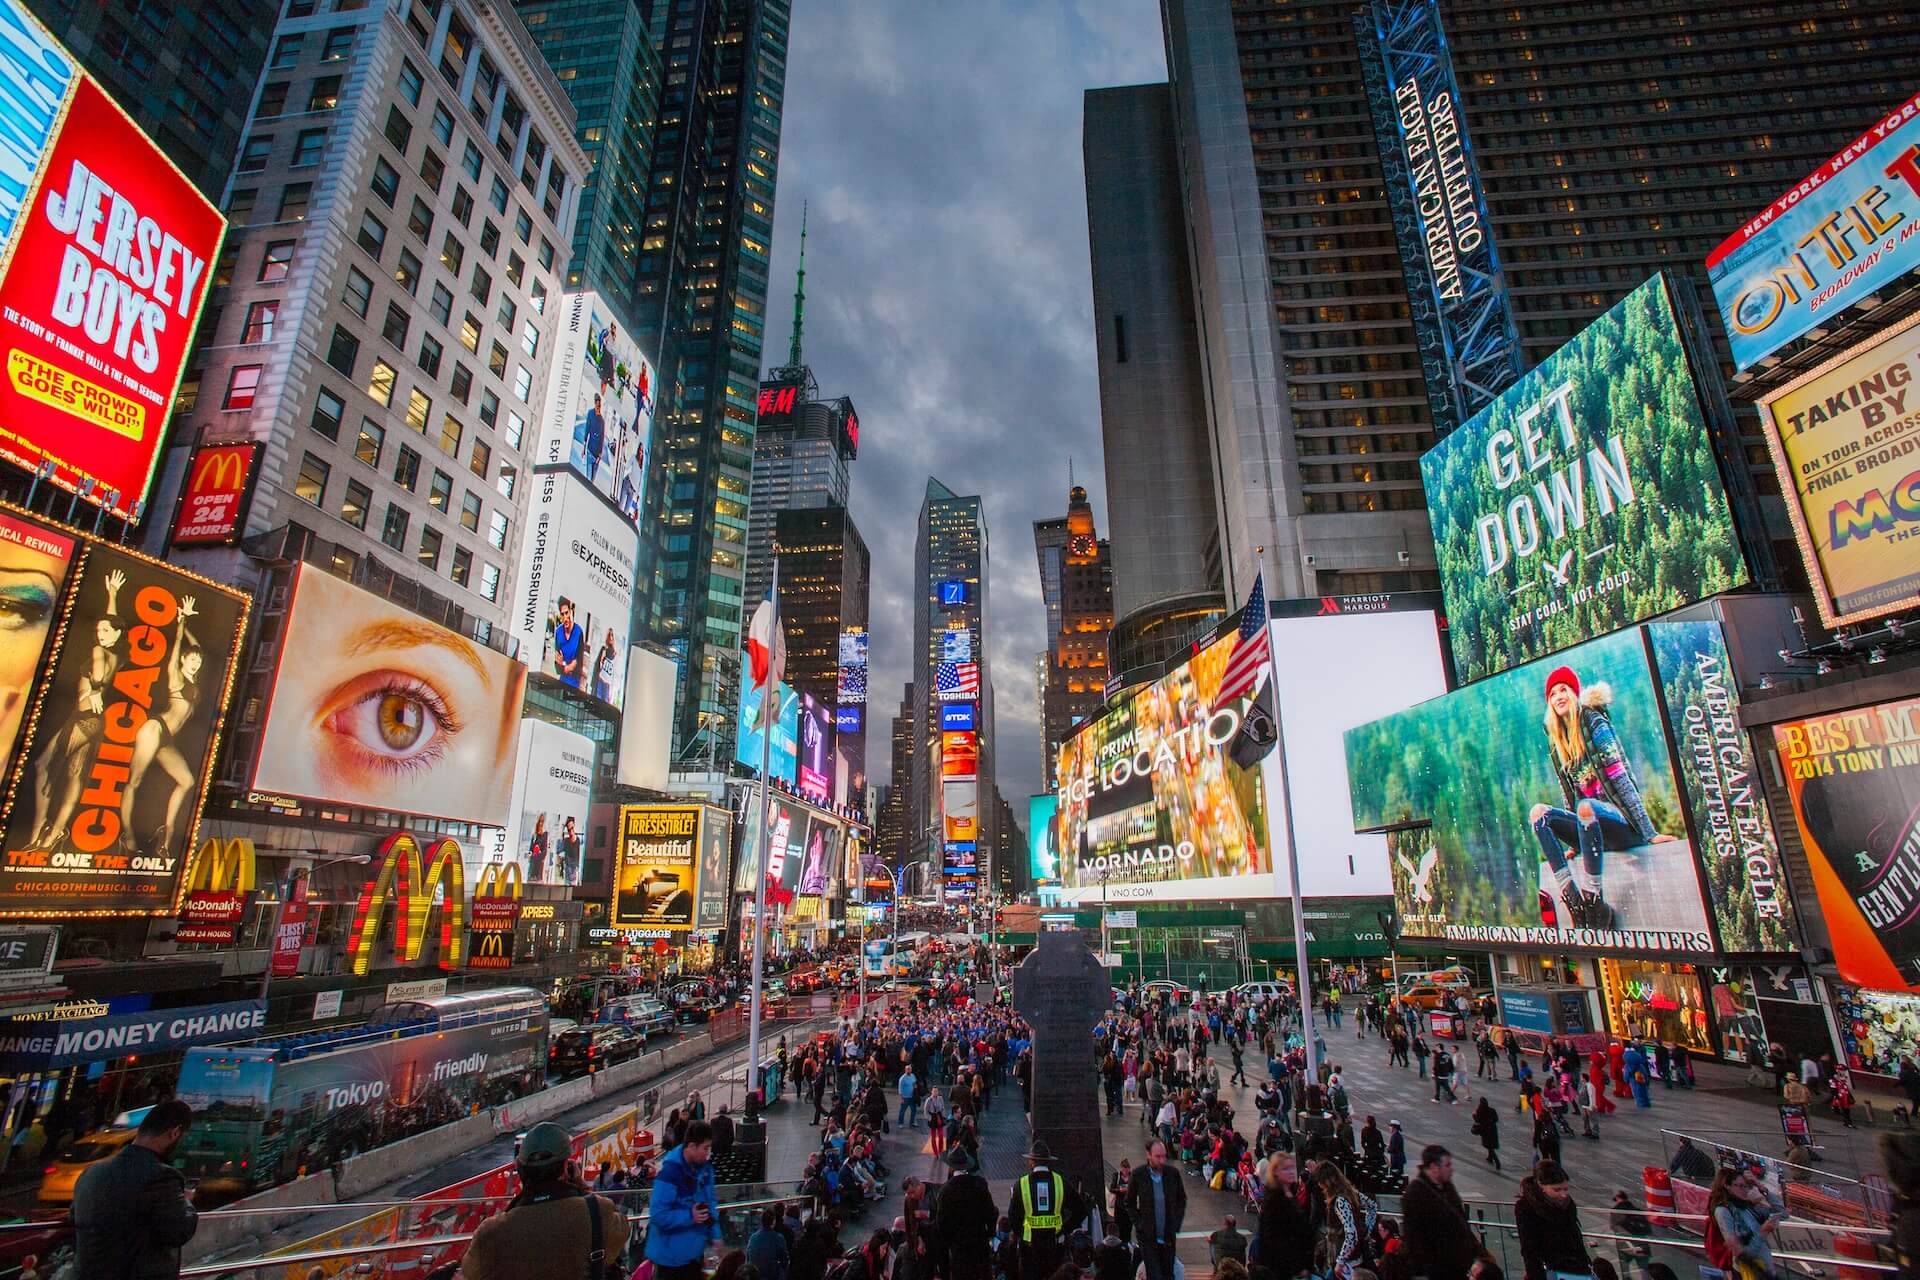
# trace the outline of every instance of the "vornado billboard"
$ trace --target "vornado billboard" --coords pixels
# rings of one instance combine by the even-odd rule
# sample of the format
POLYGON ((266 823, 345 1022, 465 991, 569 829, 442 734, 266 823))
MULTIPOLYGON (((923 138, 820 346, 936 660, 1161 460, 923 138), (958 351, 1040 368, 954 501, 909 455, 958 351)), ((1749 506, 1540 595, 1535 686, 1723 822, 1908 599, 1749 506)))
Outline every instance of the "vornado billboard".
POLYGON ((1697 382, 1667 280, 1658 275, 1642 285, 1525 375, 1482 412, 1423 456, 1421 465, 1458 676, 1470 681, 1738 586, 1748 578, 1697 382))

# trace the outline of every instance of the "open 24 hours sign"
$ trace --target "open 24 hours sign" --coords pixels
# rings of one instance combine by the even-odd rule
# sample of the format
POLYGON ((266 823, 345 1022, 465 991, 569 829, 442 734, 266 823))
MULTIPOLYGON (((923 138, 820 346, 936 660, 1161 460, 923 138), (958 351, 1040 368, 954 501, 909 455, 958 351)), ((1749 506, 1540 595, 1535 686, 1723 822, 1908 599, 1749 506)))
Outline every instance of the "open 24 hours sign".
POLYGON ((131 521, 148 494, 168 416, 226 224, 218 211, 16 0, 0 0, 0 93, 7 105, 6 128, 0 131, 0 456, 131 521))

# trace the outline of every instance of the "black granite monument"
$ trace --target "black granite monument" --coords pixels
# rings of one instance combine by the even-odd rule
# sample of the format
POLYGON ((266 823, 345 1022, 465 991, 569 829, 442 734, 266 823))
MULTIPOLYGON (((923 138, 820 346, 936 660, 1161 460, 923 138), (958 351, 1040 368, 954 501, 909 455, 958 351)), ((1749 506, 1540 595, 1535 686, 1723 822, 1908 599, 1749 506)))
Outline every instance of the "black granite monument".
POLYGON ((1112 1004, 1109 975, 1076 931, 1049 931, 1038 934, 1038 945, 1013 971, 1012 1004, 1031 1028, 1033 1045, 1031 1122, 1035 1142, 1044 1142, 1055 1156, 1050 1166, 1076 1186, 1089 1205, 1104 1205, 1103 1153, 1100 1093, 1093 1054, 1092 1031, 1112 1004))

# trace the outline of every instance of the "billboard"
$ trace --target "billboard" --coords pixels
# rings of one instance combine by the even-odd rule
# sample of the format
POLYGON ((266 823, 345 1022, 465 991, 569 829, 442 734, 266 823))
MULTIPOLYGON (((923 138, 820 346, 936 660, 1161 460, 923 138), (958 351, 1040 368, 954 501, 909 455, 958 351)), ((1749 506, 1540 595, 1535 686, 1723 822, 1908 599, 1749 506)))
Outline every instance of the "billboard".
POLYGON ((810 693, 802 693, 799 700, 798 731, 797 784, 800 795, 818 803, 828 803, 832 794, 832 722, 828 708, 814 699, 810 693))
POLYGON ((257 477, 257 466, 264 443, 250 442, 202 445, 191 456, 170 531, 171 547, 235 546, 244 532, 246 514, 257 477))
POLYGON ((851 628, 842 632, 839 638, 837 693, 836 702, 841 707, 865 703, 867 696, 869 657, 869 636, 865 628, 851 628))
POLYGON ((1365 83, 1429 397, 1438 433, 1443 436, 1482 409, 1521 374, 1522 351, 1500 265, 1437 0, 1374 0, 1353 15, 1365 83))
POLYGON ((836 805, 849 805, 864 810, 866 806, 867 774, 864 723, 864 705, 840 706, 835 711, 834 737, 834 801, 836 805))
POLYGON ((1663 276, 1642 285, 1516 382, 1489 407, 1422 456, 1421 465, 1458 676, 1468 682, 1740 585, 1748 578, 1677 313, 1663 276))
POLYGON ((149 492, 165 428, 226 225, 220 213, 17 0, 0 0, 0 91, 7 103, 4 153, 0 163, 0 343, 7 355, 0 386, 0 456, 130 520, 136 520, 149 492))
POLYGON ((1393 831, 1389 845, 1395 899, 1404 936, 1454 941, 1703 955, 1715 949, 1667 736, 1662 695, 1639 628, 1584 643, 1555 658, 1524 665, 1345 733, 1345 746, 1356 827, 1393 831))
POLYGON ((637 646, 630 651, 623 695, 625 703, 621 719, 616 779, 623 785, 665 790, 669 776, 673 704, 679 666, 670 658, 637 646))
MULTIPOLYGON (((0 915, 117 915, 174 913, 198 826, 203 794, 244 634, 249 599, 245 594, 114 546, 92 542, 71 578, 52 666, 38 687, 11 777, 0 880, 0 915)), ((49 563, 17 580, 31 593, 50 590, 54 566, 49 563)), ((41 537, 29 522, 19 521, 15 533, 41 537)), ((34 647, 31 629, 21 632, 25 646, 34 647)), ((57 549, 48 539, 43 558, 57 549)))
POLYGON ((732 826, 731 815, 725 810, 707 806, 703 813, 700 835, 699 860, 696 875, 697 892, 693 927, 700 930, 724 929, 729 896, 726 890, 729 854, 731 850, 732 826))
MULTIPOLYGON (((798 694, 783 682, 778 682, 774 700, 775 714, 768 766, 772 776, 793 785, 796 778, 798 749, 797 738, 800 711, 798 694)), ((764 693, 743 680, 736 744, 736 761, 757 775, 762 765, 762 705, 765 701, 764 693)))
POLYGON ((969 588, 966 580, 944 580, 937 583, 938 602, 942 608, 955 608, 963 606, 969 602, 969 588))
POLYGON ((523 535, 513 617, 514 630, 529 666, 616 707, 622 706, 638 538, 634 527, 569 472, 563 469, 536 472, 523 535))
POLYGON ((53 626, 80 540, 74 536, 10 510, 0 510, 0 616, 7 624, 0 628, 0 762, 10 758, 36 687, 36 677, 53 631, 53 626))
POLYGON ((1920 698, 1909 698, 1772 726, 1773 737, 1840 974, 1847 982, 1877 990, 1920 991, 1920 698))
POLYGON ((975 731, 977 726, 977 704, 970 702, 944 702, 940 704, 940 728, 942 732, 975 731))
POLYGON ((830 816, 812 811, 807 816, 807 828, 802 844, 801 866, 796 891, 802 895, 825 895, 833 888, 836 876, 843 871, 845 825, 830 816))
POLYGON ((1749 220, 1712 251, 1705 263, 1737 368, 1743 370, 1899 278, 1920 261, 1920 242, 1913 233, 1920 211, 1920 169, 1914 151, 1920 144, 1920 93, 1877 120, 1857 139, 1749 220))
POLYGON ((801 402, 803 387, 799 382, 789 380, 761 383, 756 405, 758 425, 790 425, 801 402))
POLYGON ((950 627, 942 633, 942 645, 941 660, 948 662, 971 662, 973 657, 972 632, 966 626, 950 627))
POLYGON ((1920 530, 1920 407, 1911 400, 1920 368, 1920 315, 1912 316, 1810 373, 1761 398, 1761 418, 1820 617, 1828 628, 1849 625, 1920 606, 1920 565, 1911 540, 1920 530))
POLYGON ((619 320, 609 301, 591 290, 570 293, 562 300, 565 317, 553 355, 536 456, 540 465, 567 466, 583 477, 631 522, 637 522, 644 495, 646 456, 655 407, 654 370, 633 339, 633 329, 619 320))
POLYGON ((280 795, 502 827, 508 816, 527 668, 511 658, 333 576, 323 569, 305 563, 297 568, 251 787, 280 795))
POLYGON ((979 838, 978 809, 978 783, 974 778, 962 779, 945 779, 942 784, 942 810, 945 841, 973 842, 979 838))
POLYGON ((969 731, 945 731, 941 732, 942 754, 942 776, 950 778, 969 778, 977 776, 979 760, 978 745, 975 732, 969 731))
POLYGON ((529 718, 520 720, 514 764, 511 805, 503 828, 483 834, 479 843, 485 862, 513 862, 527 884, 579 884, 595 766, 595 744, 590 738, 559 725, 529 718))
POLYGON ((745 820, 742 826, 742 841, 733 879, 734 891, 750 898, 756 890, 756 876, 764 853, 769 887, 769 903, 787 904, 798 888, 805 854, 809 809, 792 798, 772 792, 767 798, 768 825, 772 832, 771 845, 763 847, 760 802, 756 789, 748 792, 745 820))
POLYGON ((1060 875, 1060 850, 1057 824, 1058 796, 1050 794, 1030 796, 1028 829, 1029 839, 1029 869, 1031 882, 1036 885, 1044 883, 1057 883, 1060 875))
MULTIPOLYGON (((620 812, 619 842, 610 923, 615 928, 640 927, 684 932, 693 928, 707 843, 701 827, 715 815, 705 806, 694 804, 624 805, 620 812)), ((718 881, 709 890, 718 894, 718 881)))

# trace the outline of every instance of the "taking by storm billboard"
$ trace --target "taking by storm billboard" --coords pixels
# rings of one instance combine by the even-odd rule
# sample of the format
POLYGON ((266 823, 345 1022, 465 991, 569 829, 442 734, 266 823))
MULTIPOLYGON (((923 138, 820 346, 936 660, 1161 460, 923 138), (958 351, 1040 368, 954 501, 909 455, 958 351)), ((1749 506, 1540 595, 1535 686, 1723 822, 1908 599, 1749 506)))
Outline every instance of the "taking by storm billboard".
POLYGON ((317 568, 298 567, 251 786, 266 793, 499 826, 507 820, 526 675, 521 663, 317 568))
POLYGON ((1355 824, 1362 830, 1392 831, 1393 890, 1404 936, 1452 941, 1703 955, 1716 950, 1668 743, 1662 692, 1639 628, 1631 628, 1506 672, 1347 732, 1345 744, 1355 824))
POLYGON ((1421 463, 1458 676, 1467 682, 1741 585, 1749 579, 1678 316, 1664 276, 1643 284, 1519 380, 1486 409, 1423 456, 1421 463))
POLYGON ((1920 532, 1920 317, 1915 315, 1761 399, 1761 417, 1820 617, 1828 628, 1850 625, 1920 606, 1920 560, 1913 540, 1920 532))
POLYGON ((218 210, 17 0, 0 0, 0 94, 6 101, 4 143, 0 145, 0 345, 6 353, 0 396, 0 457, 24 468, 129 520, 137 519, 150 489, 165 428, 226 224, 218 210))
POLYGON ((79 567, 72 571, 52 666, 38 687, 11 779, 0 880, 0 915, 138 915, 177 913, 180 886, 197 834, 203 793, 241 645, 249 602, 247 595, 114 546, 91 542, 79 567))
POLYGON ((1706 265, 1737 369, 1744 370, 1902 276, 1920 260, 1920 129, 1920 93, 1870 125, 1856 140, 1743 224, 1708 256, 1706 265))
MULTIPOLYGON (((800 696, 783 682, 779 682, 774 699, 773 737, 769 748, 768 767, 772 776, 793 785, 797 773, 800 696)), ((754 689, 750 682, 744 680, 737 722, 736 761, 757 774, 762 766, 763 691, 754 689)))
POLYGON ((530 666, 618 708, 622 705, 637 548, 636 529, 568 470, 536 471, 525 525, 513 618, 515 630, 530 666))
POLYGON ((483 833, 477 844, 485 862, 514 862, 525 884, 576 884, 580 880, 595 764, 595 745, 590 738, 559 725, 529 718, 520 721, 514 767, 512 802, 503 828, 483 833))
POLYGON ((567 294, 562 302, 565 318, 554 353, 536 457, 541 465, 565 465, 580 474, 632 523, 637 522, 644 495, 646 457, 655 407, 654 369, 633 340, 631 327, 622 324, 607 299, 590 290, 567 294))
POLYGON ((1852 984, 1881 991, 1920 991, 1920 698, 1908 698, 1773 726, 1773 737, 1840 975, 1852 984))

